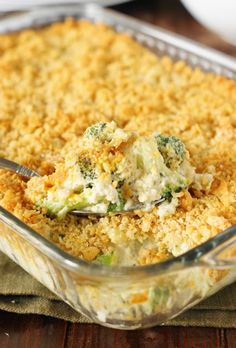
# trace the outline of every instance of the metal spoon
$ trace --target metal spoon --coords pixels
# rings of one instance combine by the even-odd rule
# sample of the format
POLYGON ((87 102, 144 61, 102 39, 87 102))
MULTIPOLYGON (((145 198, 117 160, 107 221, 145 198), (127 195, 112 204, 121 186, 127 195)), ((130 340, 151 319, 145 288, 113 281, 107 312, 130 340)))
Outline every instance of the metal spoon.
MULTIPOLYGON (((34 176, 41 177, 38 173, 31 169, 25 166, 19 164, 13 161, 8 160, 0 157, 0 168, 8 170, 18 174, 27 178, 36 177, 34 176)), ((80 216, 94 215, 95 216, 103 216, 112 214, 115 215, 127 213, 142 209, 144 210, 148 207, 144 204, 140 203, 126 210, 117 211, 113 212, 105 213, 94 212, 89 210, 74 210, 69 213, 80 216)), ((165 198, 161 197, 161 198, 152 202, 152 205, 157 205, 165 201, 165 198)))

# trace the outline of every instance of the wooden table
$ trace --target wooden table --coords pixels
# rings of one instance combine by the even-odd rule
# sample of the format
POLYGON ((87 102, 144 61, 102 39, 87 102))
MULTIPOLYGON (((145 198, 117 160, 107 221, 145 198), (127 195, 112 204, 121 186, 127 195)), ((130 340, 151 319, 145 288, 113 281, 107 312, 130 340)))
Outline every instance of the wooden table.
MULTIPOLYGON (((18 315, 4 312, 0 312, 0 348, 60 348, 64 347, 71 348, 79 347, 88 348, 132 348, 156 348, 205 348, 236 348, 236 330, 227 329, 168 327, 159 327, 137 331, 122 331, 105 328, 94 324, 75 324, 47 317, 34 315, 18 315)), ((178 0, 141 0, 118 6, 115 8, 122 12, 186 36, 218 49, 232 55, 236 56, 236 48, 225 43, 215 35, 206 30, 200 25, 187 13, 178 0)))

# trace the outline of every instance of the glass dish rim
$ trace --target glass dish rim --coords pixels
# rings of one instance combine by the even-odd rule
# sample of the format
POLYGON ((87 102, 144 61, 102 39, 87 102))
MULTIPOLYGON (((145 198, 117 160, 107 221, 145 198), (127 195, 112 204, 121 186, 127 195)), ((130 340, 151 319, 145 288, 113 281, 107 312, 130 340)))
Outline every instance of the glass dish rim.
POLYGON ((98 278, 102 278, 107 277, 116 279, 119 278, 128 278, 137 276, 140 280, 140 275, 147 277, 151 277, 176 271, 182 270, 187 268, 200 266, 203 267, 217 267, 217 263, 209 263, 202 258, 209 254, 228 241, 233 237, 236 236, 236 225, 233 225, 205 242, 191 249, 185 253, 171 259, 162 262, 145 265, 135 266, 108 266, 94 263, 75 257, 62 249, 54 243, 37 232, 32 228, 2 207, 0 205, 0 221, 1 221, 15 230, 14 231, 47 256, 57 262, 70 271, 77 272, 98 278))
MULTIPOLYGON (((75 272, 99 278, 107 277, 116 279, 122 277, 127 278, 138 276, 151 277, 166 273, 184 269, 195 266, 202 266, 206 267, 213 266, 217 267, 217 262, 213 265, 204 260, 203 257, 233 238, 236 234, 236 225, 233 225, 205 242, 191 249, 185 253, 179 256, 162 262, 140 266, 109 266, 93 263, 77 258, 60 248, 54 243, 41 235, 4 208, 0 206, 0 219, 4 223, 12 228, 32 245, 52 259, 60 263, 63 267, 75 272)), ((236 72, 236 60, 232 57, 226 55, 213 49, 211 49, 181 36, 162 29, 158 27, 119 13, 113 10, 101 8, 96 5, 88 4, 86 5, 77 5, 57 6, 49 8, 45 6, 37 9, 37 13, 47 10, 55 11, 55 8, 64 10, 76 8, 77 14, 79 9, 88 9, 89 13, 93 11, 99 11, 101 15, 110 14, 126 21, 130 21, 131 27, 137 25, 141 26, 144 33, 149 29, 152 34, 155 32, 171 43, 175 40, 177 44, 184 43, 185 47, 195 49, 195 53, 198 48, 201 54, 208 52, 211 58, 218 58, 219 63, 236 72)), ((23 17, 28 15, 23 13, 15 16, 23 17)), ((9 20, 5 19, 0 21, 6 22, 9 20)), ((34 13, 34 9, 28 13, 34 13)))
MULTIPOLYGON (((21 1, 21 4, 3 4, 5 5, 1 7, 1 14, 3 14, 11 12, 26 11, 30 11, 37 7, 37 8, 56 7, 63 6, 67 6, 67 5, 64 0, 59 0, 57 3, 55 2, 50 3, 50 2, 41 4, 40 1, 35 1, 35 3, 33 4, 26 1, 21 1)), ((89 3, 91 4, 103 7, 112 6, 116 6, 121 5, 127 2, 134 1, 132 0, 94 0, 89 3)), ((77 0, 77 2, 72 0, 68 5, 71 6, 86 5, 87 0, 77 0)))

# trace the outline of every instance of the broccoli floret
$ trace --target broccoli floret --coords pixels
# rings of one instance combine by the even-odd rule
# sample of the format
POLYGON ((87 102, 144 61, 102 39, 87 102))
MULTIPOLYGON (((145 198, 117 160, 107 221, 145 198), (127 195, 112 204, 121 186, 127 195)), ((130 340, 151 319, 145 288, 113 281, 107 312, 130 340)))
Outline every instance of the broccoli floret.
POLYGON ((153 288, 150 289, 149 294, 149 299, 151 306, 152 310, 156 310, 156 306, 158 306, 166 304, 169 299, 171 294, 170 289, 166 286, 159 287, 153 288))
POLYGON ((110 212, 116 212, 121 211, 123 210, 126 203, 126 199, 123 197, 122 192, 122 188, 124 184, 124 180, 119 180, 121 181, 118 181, 117 189, 119 201, 116 203, 112 203, 110 202, 108 206, 107 210, 108 214, 110 212))
POLYGON ((106 129, 107 125, 108 124, 104 122, 100 122, 93 125, 92 125, 86 129, 84 133, 84 137, 90 139, 90 138, 94 138, 100 140, 105 140, 103 139, 104 135, 104 130, 106 129))
POLYGON ((53 202, 49 200, 46 198, 44 198, 36 203, 36 207, 38 208, 42 208, 42 207, 46 209, 47 213, 48 216, 52 216, 57 215, 59 211, 60 211, 64 208, 64 204, 60 202, 53 202))
POLYGON ((82 193, 76 194, 75 194, 71 197, 64 199, 66 200, 61 200, 56 198, 50 199, 47 197, 37 203, 38 207, 42 207, 47 209, 47 215, 52 216, 53 216, 57 215, 59 219, 63 218, 69 211, 76 209, 84 209, 90 206, 90 203, 88 202, 86 197, 83 192, 82 193))
POLYGON ((100 255, 93 261, 96 263, 98 263, 104 265, 111 265, 113 263, 115 254, 114 251, 113 252, 100 255))
POLYGON ((79 166, 81 172, 85 180, 86 179, 94 180, 96 177, 95 167, 93 163, 91 162, 90 158, 86 157, 80 157, 77 162, 79 166))
POLYGON ((117 203, 109 203, 109 205, 107 211, 108 212, 113 212, 122 211, 124 208, 126 201, 123 197, 119 197, 119 202, 117 203))
POLYGON ((169 184, 164 190, 162 193, 162 197, 165 198, 166 201, 170 202, 173 196, 173 192, 174 192, 170 186, 169 188, 169 184))
POLYGON ((165 163, 167 167, 173 170, 177 169, 178 167, 183 161, 185 159, 186 151, 184 144, 177 138, 174 136, 169 136, 158 134, 155 136, 157 143, 158 149, 163 157, 165 163))
POLYGON ((177 193, 180 192, 187 187, 188 184, 187 181, 180 180, 177 184, 170 183, 165 186, 164 190, 163 190, 161 195, 166 201, 170 202, 173 196, 173 193, 177 193))
POLYGON ((173 196, 173 192, 174 193, 180 192, 183 188, 184 187, 180 186, 179 187, 175 186, 167 185, 162 193, 162 197, 165 198, 166 201, 170 202, 173 196))

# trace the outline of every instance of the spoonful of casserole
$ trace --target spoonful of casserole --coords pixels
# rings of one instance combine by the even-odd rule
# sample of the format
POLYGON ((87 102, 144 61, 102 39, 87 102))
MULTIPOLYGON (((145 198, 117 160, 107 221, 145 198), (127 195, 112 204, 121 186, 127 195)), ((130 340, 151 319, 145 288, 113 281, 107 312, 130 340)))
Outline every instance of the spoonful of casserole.
POLYGON ((27 168, 22 172, 16 170, 17 166, 14 162, 8 162, 16 165, 7 167, 0 158, 0 167, 15 171, 26 176, 32 176, 27 184, 26 193, 27 198, 39 209, 43 209, 50 215, 62 218, 68 213, 87 215, 91 214, 100 215, 111 213, 119 214, 137 210, 149 210, 157 206, 157 213, 161 215, 174 213, 178 204, 178 198, 180 193, 191 188, 205 191, 209 189, 212 181, 212 174, 198 174, 189 161, 189 154, 184 145, 178 138, 157 133, 147 136, 140 136, 133 132, 124 131, 113 122, 107 123, 100 122, 87 128, 83 136, 78 138, 73 144, 64 148, 61 161, 57 163, 53 174, 40 177, 34 172, 27 172, 27 168))

